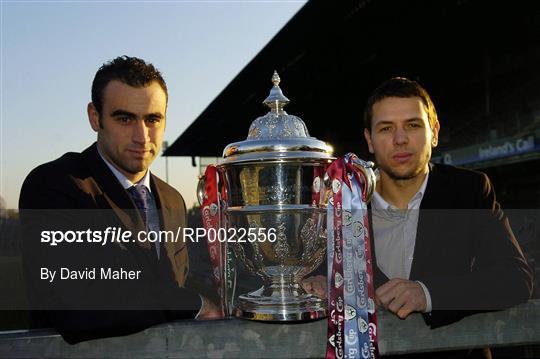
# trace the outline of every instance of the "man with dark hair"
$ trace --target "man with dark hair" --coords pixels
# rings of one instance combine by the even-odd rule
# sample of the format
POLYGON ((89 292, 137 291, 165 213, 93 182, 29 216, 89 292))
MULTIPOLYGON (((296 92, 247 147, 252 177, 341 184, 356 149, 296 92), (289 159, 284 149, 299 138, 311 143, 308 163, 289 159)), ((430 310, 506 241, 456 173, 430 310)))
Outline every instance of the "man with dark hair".
POLYGON ((161 74, 152 64, 148 64, 141 59, 133 57, 121 56, 107 63, 100 67, 95 76, 92 84, 91 95, 93 105, 98 114, 101 114, 103 109, 103 99, 105 90, 110 81, 115 80, 135 88, 143 87, 153 82, 157 83, 164 92, 166 104, 168 101, 168 92, 166 84, 161 74))
POLYGON ((365 126, 364 135, 370 151, 374 156, 379 170, 379 177, 371 204, 373 236, 376 268, 375 279, 377 304, 404 319, 412 312, 421 312, 429 325, 436 327, 457 320, 467 313, 489 310, 503 309, 528 300, 532 290, 532 275, 521 250, 499 205, 495 199, 495 193, 488 177, 482 173, 446 165, 430 163, 432 148, 437 146, 440 126, 432 100, 424 88, 416 82, 403 78, 392 78, 379 86, 368 99, 364 119, 365 126))
MULTIPOLYGON (((378 180, 371 203, 371 235, 374 251, 374 272, 377 305, 404 319, 414 312, 422 313, 427 324, 433 328, 454 322, 469 314, 485 311, 503 309, 527 301, 532 293, 532 274, 507 219, 495 198, 495 192, 488 177, 483 173, 430 162, 433 148, 437 146, 440 126, 434 104, 425 89, 416 82, 403 78, 392 78, 379 86, 368 99, 364 115, 364 136, 378 167, 378 180)), ((305 290, 323 297, 326 292, 326 279, 320 275, 303 280, 305 290)))
POLYGON ((168 96, 165 82, 154 66, 134 57, 123 56, 106 63, 97 71, 92 87, 92 102, 86 106, 90 125, 97 134, 97 141, 81 153, 67 153, 58 159, 37 167, 27 177, 22 187, 19 204, 24 234, 23 256, 26 274, 36 309, 47 309, 43 314, 47 323, 55 327, 69 343, 103 337, 129 334, 159 323, 182 318, 193 318, 198 312, 198 318, 207 319, 215 317, 218 311, 209 301, 184 287, 188 269, 187 247, 182 237, 175 241, 151 243, 140 239, 140 235, 163 230, 175 233, 186 225, 185 203, 180 193, 151 173, 148 168, 160 152, 165 125, 168 96), (65 235, 66 241, 51 245, 51 237, 43 237, 43 233, 54 230, 65 235), (111 239, 113 231, 118 234, 128 231, 133 235, 123 241, 111 239), (67 244, 68 233, 77 233, 79 238, 67 244), (95 243, 98 234, 101 240, 95 243), (108 233, 109 241, 104 240, 108 233))

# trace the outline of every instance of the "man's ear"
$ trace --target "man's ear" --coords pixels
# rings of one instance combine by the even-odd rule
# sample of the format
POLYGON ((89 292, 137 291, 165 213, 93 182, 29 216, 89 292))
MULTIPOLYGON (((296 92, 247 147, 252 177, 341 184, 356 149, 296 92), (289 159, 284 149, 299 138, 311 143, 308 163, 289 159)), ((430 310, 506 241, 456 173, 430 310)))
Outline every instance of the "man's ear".
POLYGON ((435 148, 438 144, 438 139, 440 127, 439 121, 437 119, 432 129, 432 137, 431 144, 432 148, 435 148))
POLYGON ((91 126, 94 131, 97 132, 101 129, 100 123, 100 116, 97 110, 92 102, 90 102, 87 107, 88 118, 91 126))
POLYGON ((373 146, 371 140, 371 136, 370 132, 366 127, 364 130, 364 136, 368 145, 369 152, 372 154, 374 154, 374 151, 373 146))

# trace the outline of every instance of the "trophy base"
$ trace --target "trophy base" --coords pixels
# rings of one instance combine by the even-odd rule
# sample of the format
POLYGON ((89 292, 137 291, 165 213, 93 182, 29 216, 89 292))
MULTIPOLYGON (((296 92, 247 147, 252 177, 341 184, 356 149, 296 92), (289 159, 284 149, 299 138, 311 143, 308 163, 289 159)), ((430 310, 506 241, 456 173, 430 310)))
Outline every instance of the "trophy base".
POLYGON ((234 315, 239 318, 257 321, 272 322, 285 322, 308 321, 321 319, 327 317, 326 301, 310 294, 292 295, 285 293, 279 293, 273 292, 271 296, 263 295, 266 291, 264 286, 258 290, 239 297, 238 304, 234 311, 234 315))

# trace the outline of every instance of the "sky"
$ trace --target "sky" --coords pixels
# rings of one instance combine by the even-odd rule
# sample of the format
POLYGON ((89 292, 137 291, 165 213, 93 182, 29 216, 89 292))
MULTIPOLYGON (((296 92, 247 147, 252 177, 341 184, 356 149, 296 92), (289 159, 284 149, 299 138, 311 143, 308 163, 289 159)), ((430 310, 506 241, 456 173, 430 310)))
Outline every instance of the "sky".
MULTIPOLYGON (((16 208, 21 186, 25 177, 34 167, 57 158, 66 152, 81 152, 97 138, 87 120, 86 107, 90 99, 91 83, 96 71, 103 63, 121 55, 136 56, 154 64, 164 75, 169 91, 169 102, 164 140, 171 144, 305 3, 304 1, 42 1, 0 1, 1 30, 0 43, 0 194, 7 208, 16 208)), ((169 183, 182 193, 189 208, 195 203, 198 168, 191 167, 191 158, 169 157, 169 183)), ((150 168, 153 173, 165 179, 165 157, 158 157, 150 168)))

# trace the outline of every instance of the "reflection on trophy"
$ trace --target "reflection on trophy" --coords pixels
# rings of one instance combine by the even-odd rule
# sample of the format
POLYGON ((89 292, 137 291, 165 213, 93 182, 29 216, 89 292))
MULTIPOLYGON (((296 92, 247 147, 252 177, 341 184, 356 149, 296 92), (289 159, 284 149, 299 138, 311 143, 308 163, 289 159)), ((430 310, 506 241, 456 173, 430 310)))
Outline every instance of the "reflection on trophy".
POLYGON ((243 229, 252 234, 251 238, 244 238, 245 242, 231 244, 236 257, 248 272, 261 276, 264 284, 262 288, 240 296, 234 312, 237 317, 266 321, 291 321, 315 319, 326 316, 326 302, 305 292, 299 283, 303 277, 319 266, 325 257, 326 249, 326 210, 323 181, 325 167, 333 160, 330 148, 323 142, 309 136, 306 126, 300 118, 287 114, 283 108, 289 101, 283 94, 279 86, 280 78, 276 72, 271 79, 274 85, 264 103, 270 108, 269 113, 252 122, 246 141, 229 144, 224 150, 223 159, 218 166, 224 171, 227 194, 227 228, 243 229))

